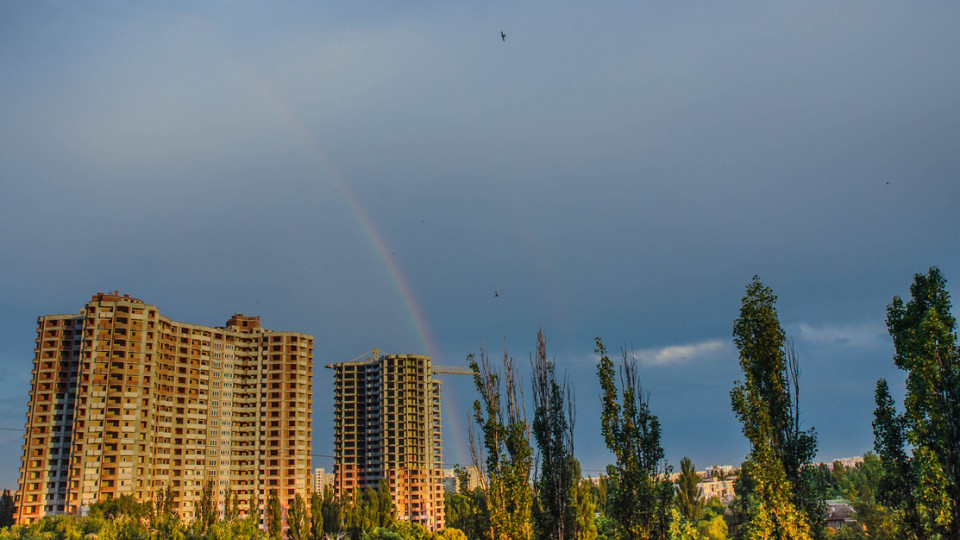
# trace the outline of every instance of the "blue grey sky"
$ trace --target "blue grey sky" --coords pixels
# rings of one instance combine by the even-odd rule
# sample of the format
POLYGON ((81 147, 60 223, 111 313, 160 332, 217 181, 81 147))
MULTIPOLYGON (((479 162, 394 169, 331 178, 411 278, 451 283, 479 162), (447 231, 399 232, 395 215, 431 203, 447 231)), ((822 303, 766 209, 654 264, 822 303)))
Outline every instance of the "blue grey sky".
MULTIPOLYGON (((544 328, 550 355, 576 387, 577 453, 591 475, 611 461, 599 433, 593 337, 634 350, 653 412, 661 417, 666 458, 675 465, 687 455, 699 466, 740 463, 748 448, 729 405, 729 391, 740 372, 730 333, 746 285, 755 273, 779 295, 779 315, 802 360, 801 403, 804 425, 818 429, 821 460, 858 455, 870 449, 874 383, 889 377, 899 399, 903 389, 884 324, 885 308, 895 294, 906 295, 914 273, 939 265, 957 293, 960 183, 960 77, 955 57, 960 47, 960 6, 952 2, 380 2, 0 2, 0 418, 0 486, 16 484, 37 315, 77 312, 93 293, 116 289, 157 305, 165 316, 191 323, 222 326, 233 312, 261 316, 266 327, 315 335, 315 465, 332 467, 332 374, 321 366, 370 351, 432 354, 437 365, 465 365, 465 356, 483 346, 498 357, 506 345, 525 375, 538 327, 544 328)), ((466 463, 466 417, 475 395, 468 377, 445 375, 445 463, 466 463)))

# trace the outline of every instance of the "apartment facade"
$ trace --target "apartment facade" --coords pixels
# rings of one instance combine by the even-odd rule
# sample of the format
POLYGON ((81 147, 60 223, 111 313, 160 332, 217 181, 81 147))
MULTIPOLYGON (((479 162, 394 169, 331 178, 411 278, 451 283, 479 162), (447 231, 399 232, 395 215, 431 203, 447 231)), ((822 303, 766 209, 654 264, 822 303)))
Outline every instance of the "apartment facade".
POLYGON ((18 523, 31 522, 47 515, 79 512, 94 502, 124 495, 146 502, 169 485, 180 517, 192 521, 205 482, 212 481, 220 506, 228 488, 239 496, 242 515, 246 513, 251 496, 259 498, 262 509, 271 490, 276 489, 285 508, 297 494, 306 497, 310 490, 313 337, 304 333, 271 331, 261 327, 259 317, 232 316, 223 328, 177 322, 161 315, 157 307, 118 292, 95 294, 79 314, 39 316, 16 513, 18 523))
POLYGON ((443 529, 445 521, 442 474, 441 413, 440 381, 432 376, 437 372, 431 366, 431 357, 422 355, 381 355, 375 350, 373 356, 367 359, 326 365, 335 371, 335 449, 334 488, 339 497, 348 497, 354 489, 377 488, 382 480, 387 482, 397 510, 397 519, 419 523, 431 531, 443 529))

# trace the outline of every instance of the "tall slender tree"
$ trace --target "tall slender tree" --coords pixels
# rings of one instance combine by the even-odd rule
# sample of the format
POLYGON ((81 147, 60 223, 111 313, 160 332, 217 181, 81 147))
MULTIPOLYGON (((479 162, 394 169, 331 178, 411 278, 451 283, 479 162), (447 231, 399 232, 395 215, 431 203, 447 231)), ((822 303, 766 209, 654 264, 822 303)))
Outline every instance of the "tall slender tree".
POLYGON ((677 497, 676 502, 678 510, 685 519, 690 522, 695 522, 699 517, 703 507, 699 489, 700 478, 696 471, 691 459, 688 456, 681 459, 681 469, 680 476, 677 483, 677 497))
POLYGON ((532 511, 537 538, 555 540, 573 539, 576 517, 573 498, 576 478, 574 472, 574 419, 575 413, 572 393, 566 382, 558 383, 555 372, 555 364, 547 358, 546 341, 541 328, 537 335, 537 351, 531 360, 533 376, 532 387, 535 410, 533 426, 533 432, 537 445, 536 460, 539 466, 535 479, 535 503, 532 511))
POLYGON ((307 515, 305 503, 301 495, 298 492, 288 510, 287 523, 288 527, 287 532, 287 536, 288 540, 307 540, 309 533, 307 525, 307 515))
POLYGON ((932 513, 938 532, 947 538, 960 538, 960 426, 960 351, 957 344, 957 323, 951 312, 950 296, 946 289, 946 281, 939 269, 933 267, 925 274, 916 274, 910 289, 912 298, 906 302, 896 296, 887 308, 887 325, 895 347, 894 361, 897 367, 907 372, 906 393, 904 404, 907 441, 912 445, 918 473, 920 498, 932 513))
POLYGON ((2 496, 0 496, 0 528, 8 527, 14 524, 15 520, 14 516, 15 512, 15 503, 14 499, 8 490, 4 488, 2 496))
POLYGON ((794 358, 788 363, 785 334, 780 325, 775 306, 777 296, 755 276, 749 285, 733 330, 734 342, 738 349, 745 380, 736 382, 731 393, 732 408, 743 425, 743 432, 750 442, 751 450, 743 468, 752 481, 755 497, 740 493, 748 502, 744 537, 751 538, 804 539, 819 533, 821 528, 811 526, 822 520, 822 515, 808 515, 802 503, 802 494, 806 495, 808 490, 799 486, 805 479, 802 469, 812 461, 816 446, 814 433, 799 431, 799 415, 794 400, 798 396, 796 378, 800 373, 794 358))
POLYGON ((344 516, 343 508, 332 487, 328 485, 324 489, 322 508, 324 533, 331 535, 335 535, 343 530, 344 526, 344 516))
POLYGON ((485 351, 481 348, 479 364, 473 354, 468 356, 468 362, 474 373, 474 382, 480 396, 474 403, 474 421, 483 433, 478 441, 471 424, 470 445, 475 465, 482 471, 481 477, 485 480, 491 539, 529 540, 532 536, 531 515, 533 496, 529 481, 532 468, 533 453, 530 444, 530 431, 526 416, 522 392, 512 359, 505 348, 503 360, 504 388, 501 394, 500 375, 493 366, 485 351))
POLYGON ((876 408, 874 414, 873 428, 875 440, 874 447, 882 465, 882 473, 876 495, 877 500, 886 507, 897 510, 902 524, 904 537, 922 540, 930 537, 930 526, 918 501, 916 491, 918 480, 916 462, 908 453, 906 446, 906 420, 904 416, 897 413, 886 380, 879 379, 876 388, 876 408))
POLYGON ((665 539, 669 533, 669 516, 673 495, 673 485, 667 478, 670 470, 664 459, 664 452, 660 442, 661 430, 658 417, 650 412, 648 400, 641 389, 635 359, 623 349, 618 389, 615 369, 600 338, 596 338, 596 351, 599 357, 597 368, 602 390, 601 398, 602 402, 601 429, 607 446, 614 454, 616 462, 610 469, 608 515, 616 520, 623 538, 636 539, 665 539))
POLYGON ((313 540, 322 540, 324 531, 323 524, 324 520, 323 511, 323 498, 319 492, 312 492, 310 500, 310 538, 313 540))
POLYGON ((251 489, 248 504, 248 511, 246 517, 250 524, 255 530, 259 530, 262 526, 262 516, 260 502, 256 489, 251 489))
POLYGON ((239 495, 232 489, 232 485, 228 484, 225 495, 224 504, 224 520, 230 522, 236 520, 239 516, 239 495))
POLYGON ((595 519, 597 510, 597 505, 595 499, 593 482, 588 479, 583 479, 581 475, 581 467, 579 461, 573 458, 575 484, 573 501, 576 519, 572 538, 576 540, 595 540, 598 535, 595 519))
POLYGON ((204 485, 201 494, 201 499, 197 507, 196 516, 197 526, 201 534, 205 534, 209 527, 217 521, 218 514, 217 509, 217 505, 214 493, 214 485, 212 480, 208 480, 204 485))
POLYGON ((277 540, 281 539, 282 529, 282 520, 283 518, 281 505, 277 489, 271 489, 269 493, 267 505, 267 529, 270 537, 277 540))

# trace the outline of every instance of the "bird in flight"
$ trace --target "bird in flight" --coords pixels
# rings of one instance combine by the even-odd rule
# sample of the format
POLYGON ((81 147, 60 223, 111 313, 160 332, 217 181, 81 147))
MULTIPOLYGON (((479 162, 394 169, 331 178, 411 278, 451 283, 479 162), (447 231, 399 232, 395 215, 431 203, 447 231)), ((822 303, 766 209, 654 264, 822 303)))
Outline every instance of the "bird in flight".
POLYGON ((501 38, 504 43, 505 41, 506 34, 502 31, 501 32, 501 38))
POLYGON ((494 293, 494 297, 499 297, 499 294, 497 290, 495 290, 494 293))

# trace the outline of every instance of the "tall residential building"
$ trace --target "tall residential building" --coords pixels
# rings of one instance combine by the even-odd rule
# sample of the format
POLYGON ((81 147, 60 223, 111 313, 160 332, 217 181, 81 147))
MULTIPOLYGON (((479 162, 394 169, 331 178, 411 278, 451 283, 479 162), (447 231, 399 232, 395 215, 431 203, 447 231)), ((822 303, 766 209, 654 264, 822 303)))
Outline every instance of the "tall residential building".
POLYGON ((191 521, 205 482, 212 481, 221 506, 228 487, 239 497, 243 515, 254 492, 263 506, 271 490, 276 489, 286 507, 298 493, 305 497, 310 493, 313 337, 304 333, 271 331, 261 327, 259 317, 232 316, 224 328, 177 322, 161 315, 156 306, 116 292, 95 294, 79 314, 39 316, 16 515, 19 523, 30 522, 47 515, 76 512, 95 502, 127 494, 145 502, 167 486, 171 488, 177 513, 191 521))
POLYGON ((387 481, 396 506, 398 519, 419 523, 432 531, 443 529, 445 521, 442 475, 441 412, 440 381, 432 376, 437 373, 472 373, 461 368, 431 368, 431 357, 422 355, 379 355, 375 349, 373 356, 364 360, 344 362, 326 365, 335 371, 335 492, 342 497, 348 495, 355 489, 376 488, 381 481, 387 481))

